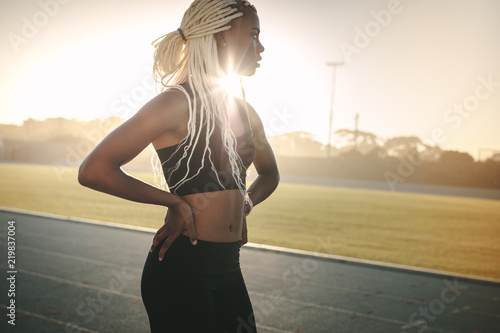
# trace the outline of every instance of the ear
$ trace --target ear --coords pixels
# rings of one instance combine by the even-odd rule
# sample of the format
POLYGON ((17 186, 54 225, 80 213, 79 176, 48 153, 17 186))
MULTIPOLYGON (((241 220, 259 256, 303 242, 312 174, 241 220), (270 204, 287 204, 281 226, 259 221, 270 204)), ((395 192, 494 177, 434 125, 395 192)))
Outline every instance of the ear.
POLYGON ((225 31, 220 31, 222 32, 216 32, 218 33, 214 34, 214 37, 218 46, 226 46, 225 35, 225 31))

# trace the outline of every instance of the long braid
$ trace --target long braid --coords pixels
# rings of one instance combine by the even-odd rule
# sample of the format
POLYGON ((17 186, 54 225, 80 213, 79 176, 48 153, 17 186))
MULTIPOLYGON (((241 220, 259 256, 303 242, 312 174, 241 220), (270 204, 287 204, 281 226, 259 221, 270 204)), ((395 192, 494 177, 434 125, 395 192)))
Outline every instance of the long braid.
MULTIPOLYGON (((228 95, 221 87, 219 81, 224 74, 220 67, 214 34, 230 29, 229 23, 233 20, 244 15, 245 11, 250 9, 256 12, 256 8, 247 1, 239 0, 195 0, 184 14, 179 30, 170 33, 159 38, 152 43, 155 48, 153 73, 155 80, 163 86, 162 90, 177 89, 183 92, 189 101, 189 111, 188 134, 180 143, 174 154, 184 146, 184 151, 181 158, 177 162, 172 172, 176 171, 182 163, 186 163, 186 172, 179 182, 170 185, 173 189, 198 175, 204 165, 207 154, 212 170, 216 172, 212 157, 212 152, 209 146, 209 141, 215 129, 215 123, 220 124, 222 143, 229 157, 232 175, 243 195, 246 187, 240 175, 244 167, 242 162, 236 150, 236 139, 230 127, 227 103, 228 95), (200 137, 205 131, 203 154, 200 167, 195 174, 189 177, 191 162, 195 148, 200 145, 200 137), (187 82, 194 96, 192 104, 188 92, 180 84, 187 82)), ((158 168, 153 167, 155 175, 159 174, 158 168)), ((162 179, 161 185, 165 186, 166 182, 162 179)), ((220 179, 217 179, 220 185, 224 187, 220 179)))

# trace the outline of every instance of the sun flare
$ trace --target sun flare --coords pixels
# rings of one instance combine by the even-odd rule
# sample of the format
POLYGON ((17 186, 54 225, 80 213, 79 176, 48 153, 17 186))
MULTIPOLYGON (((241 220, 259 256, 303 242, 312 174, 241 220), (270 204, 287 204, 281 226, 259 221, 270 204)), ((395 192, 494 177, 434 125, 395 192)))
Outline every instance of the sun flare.
POLYGON ((226 76, 221 79, 221 85, 224 90, 230 95, 236 97, 241 97, 242 93, 241 88, 240 76, 232 72, 231 72, 226 76))

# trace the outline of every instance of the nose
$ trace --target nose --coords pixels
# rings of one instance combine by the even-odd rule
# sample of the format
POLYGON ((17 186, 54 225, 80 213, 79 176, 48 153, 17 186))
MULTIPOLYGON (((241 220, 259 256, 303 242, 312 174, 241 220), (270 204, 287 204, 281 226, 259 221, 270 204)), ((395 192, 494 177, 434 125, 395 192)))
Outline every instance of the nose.
POLYGON ((265 49, 261 42, 260 41, 259 39, 258 49, 257 49, 259 54, 265 51, 265 49))

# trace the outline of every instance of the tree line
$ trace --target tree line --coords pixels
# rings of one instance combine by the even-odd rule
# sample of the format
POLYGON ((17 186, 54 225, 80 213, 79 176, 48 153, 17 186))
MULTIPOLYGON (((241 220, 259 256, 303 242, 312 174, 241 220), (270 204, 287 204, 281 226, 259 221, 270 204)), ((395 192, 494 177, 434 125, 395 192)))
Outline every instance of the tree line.
MULTIPOLYGON (((327 154, 327 146, 317 140, 314 134, 301 131, 287 133, 269 138, 278 160, 282 174, 384 181, 390 186, 400 183, 419 183, 494 188, 500 188, 500 153, 492 154, 487 160, 477 161, 467 152, 442 150, 438 145, 428 145, 416 136, 403 136, 384 139, 372 133, 358 130, 342 129, 335 132, 329 158, 327 154)), ((21 126, 0 124, 0 161, 13 161, 48 164, 73 167, 77 166, 105 136, 125 120, 117 117, 111 117, 103 120, 81 121, 75 119, 53 118, 42 120, 28 119, 21 126)), ((136 168, 151 169, 150 162, 153 151, 151 147, 131 163, 136 168)))
POLYGON ((386 139, 381 138, 372 133, 347 129, 342 129, 335 132, 330 159, 326 154, 326 145, 315 140, 314 134, 303 132, 296 132, 284 134, 270 139, 272 146, 277 148, 280 165, 280 169, 287 174, 382 181, 386 182, 390 189, 401 183, 413 183, 490 188, 500 188, 500 153, 493 154, 484 161, 476 161, 469 153, 457 151, 444 150, 436 145, 428 145, 416 136, 403 136, 386 139))

